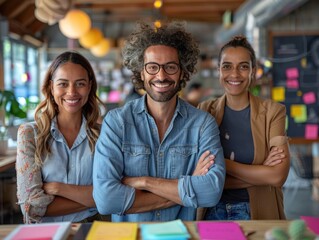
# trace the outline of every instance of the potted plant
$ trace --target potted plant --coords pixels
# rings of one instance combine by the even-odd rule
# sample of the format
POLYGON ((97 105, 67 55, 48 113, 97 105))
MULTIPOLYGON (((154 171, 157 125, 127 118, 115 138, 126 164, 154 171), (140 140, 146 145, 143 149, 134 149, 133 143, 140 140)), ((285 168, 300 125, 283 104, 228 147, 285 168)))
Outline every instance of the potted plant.
POLYGON ((0 154, 5 154, 7 150, 8 146, 8 127, 13 125, 13 121, 14 117, 22 118, 26 118, 27 116, 26 112, 22 109, 13 92, 8 90, 0 90, 0 124, 1 122, 0 131, 0 154))

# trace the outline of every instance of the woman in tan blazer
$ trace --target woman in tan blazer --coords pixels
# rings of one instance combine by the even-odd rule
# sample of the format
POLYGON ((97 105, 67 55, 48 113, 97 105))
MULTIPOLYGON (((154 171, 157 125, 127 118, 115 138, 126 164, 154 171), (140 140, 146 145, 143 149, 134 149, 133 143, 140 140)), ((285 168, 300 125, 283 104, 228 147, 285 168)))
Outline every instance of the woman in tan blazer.
POLYGON ((207 209, 204 219, 209 220, 237 220, 260 219, 284 219, 283 196, 281 188, 288 175, 290 160, 287 138, 285 134, 285 125, 286 111, 285 106, 269 99, 265 100, 250 94, 249 89, 256 78, 256 61, 255 52, 245 37, 237 36, 221 48, 219 56, 219 78, 221 86, 225 89, 225 93, 222 97, 212 100, 208 100, 200 104, 199 108, 209 112, 215 117, 220 129, 220 135, 225 157, 227 174, 223 194, 219 203, 214 207, 207 209))

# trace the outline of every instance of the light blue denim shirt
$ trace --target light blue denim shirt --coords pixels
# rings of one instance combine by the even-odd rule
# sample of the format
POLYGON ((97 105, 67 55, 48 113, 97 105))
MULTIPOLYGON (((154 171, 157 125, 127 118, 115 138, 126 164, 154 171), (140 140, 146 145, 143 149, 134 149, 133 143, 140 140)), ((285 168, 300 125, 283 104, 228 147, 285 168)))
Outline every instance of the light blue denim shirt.
POLYGON ((225 176, 225 164, 219 136, 219 130, 214 118, 210 114, 195 108, 179 98, 174 115, 161 143, 160 141, 156 124, 152 116, 148 113, 144 97, 127 103, 121 108, 111 110, 104 119, 100 136, 96 146, 93 170, 93 194, 98 210, 101 214, 112 214, 112 221, 167 221, 176 219, 189 220, 195 220, 197 207, 207 207, 216 205, 220 199, 224 184, 225 176), (148 176, 169 179, 178 179, 178 191, 183 206, 177 205, 164 209, 135 214, 124 214, 132 205, 135 198, 135 189, 121 183, 121 179, 126 176, 134 177, 141 176, 148 176), (201 155, 206 149, 216 155, 215 163, 205 176, 191 176, 201 155))
MULTIPOLYGON (((83 115, 81 128, 79 133, 71 148, 69 148, 65 139, 61 132, 59 131, 55 117, 51 124, 51 132, 52 138, 50 148, 51 146, 51 154, 46 157, 42 169, 42 174, 43 182, 59 182, 68 184, 83 185, 92 185, 93 154, 90 149, 86 129, 86 125, 87 121, 83 115)), ((97 213, 96 207, 71 214, 61 216, 47 217, 42 217, 42 222, 48 222, 69 221, 76 222, 84 219, 97 213)))

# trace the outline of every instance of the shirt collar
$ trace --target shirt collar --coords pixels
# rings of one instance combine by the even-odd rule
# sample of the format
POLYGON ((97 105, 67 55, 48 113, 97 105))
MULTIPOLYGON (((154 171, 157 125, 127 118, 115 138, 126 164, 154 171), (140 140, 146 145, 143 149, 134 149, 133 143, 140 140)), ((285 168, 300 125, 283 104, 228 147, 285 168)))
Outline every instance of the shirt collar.
MULTIPOLYGON (((61 132, 59 131, 57 121, 57 117, 56 116, 52 119, 51 123, 51 127, 50 130, 52 137, 56 140, 60 139, 62 136, 61 132)), ((84 133, 86 136, 86 125, 87 121, 84 115, 82 115, 82 120, 81 127, 79 132, 82 133, 84 133)))
MULTIPOLYGON (((139 113, 145 112, 148 113, 148 110, 146 104, 146 95, 148 94, 144 94, 143 96, 136 100, 135 105, 133 111, 133 112, 138 114, 139 113)), ((180 117, 187 117, 187 105, 183 100, 178 97, 177 98, 177 105, 175 110, 175 114, 178 114, 182 116, 180 117)))

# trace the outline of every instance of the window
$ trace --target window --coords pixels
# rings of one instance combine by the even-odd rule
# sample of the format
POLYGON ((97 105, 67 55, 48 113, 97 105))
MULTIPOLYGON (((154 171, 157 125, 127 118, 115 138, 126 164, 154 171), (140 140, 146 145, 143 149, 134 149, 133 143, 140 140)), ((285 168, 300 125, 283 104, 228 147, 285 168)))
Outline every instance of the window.
POLYGON ((28 118, 33 118, 33 111, 39 100, 39 90, 38 71, 39 73, 38 64, 38 50, 30 45, 24 43, 13 39, 6 39, 3 44, 4 50, 4 88, 7 90, 12 90, 15 94, 19 102, 23 108, 28 111, 28 118))

